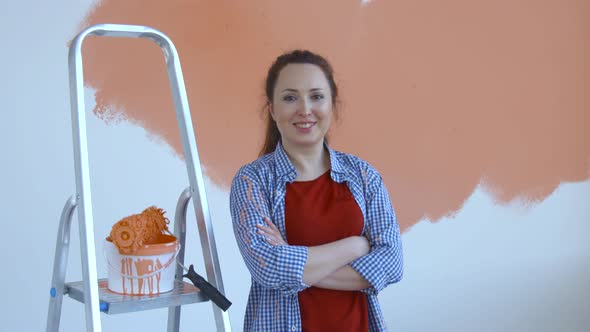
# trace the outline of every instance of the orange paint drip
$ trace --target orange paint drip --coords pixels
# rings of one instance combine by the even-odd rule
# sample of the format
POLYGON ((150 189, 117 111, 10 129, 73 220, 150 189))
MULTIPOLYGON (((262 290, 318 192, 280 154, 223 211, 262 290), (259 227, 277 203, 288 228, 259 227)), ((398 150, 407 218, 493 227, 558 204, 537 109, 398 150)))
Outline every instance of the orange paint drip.
MULTIPOLYGON (((121 263, 121 274, 124 275, 130 275, 132 272, 132 259, 128 257, 126 258, 122 258, 121 263)), ((123 293, 128 294, 135 294, 134 289, 133 280, 129 280, 130 282, 130 289, 129 293, 127 290, 126 283, 127 278, 122 278, 122 285, 123 293)))
MULTIPOLYGON (((155 276, 157 280, 157 293, 160 293, 160 289, 161 273, 157 273, 155 276)), ((156 268, 157 270, 161 270, 163 267, 159 259, 156 259, 156 268)))
POLYGON ((139 259, 135 262, 135 266, 137 271, 137 276, 140 277, 138 280, 138 293, 142 294, 146 294, 145 289, 145 284, 147 281, 148 294, 154 294, 154 279, 155 275, 145 278, 141 278, 143 276, 151 273, 155 271, 155 265, 153 259, 139 259))
POLYGON ((122 287, 124 294, 134 295, 143 294, 148 294, 150 295, 160 293, 161 271, 148 277, 143 278, 141 277, 152 273, 158 270, 162 270, 163 266, 159 259, 154 260, 152 259, 137 259, 134 263, 132 258, 123 258, 121 261, 121 275, 132 275, 132 268, 134 265, 137 272, 137 292, 134 288, 134 278, 126 277, 122 277, 122 287), (127 289, 127 281, 130 285, 130 290, 127 289))
POLYGON ((118 249, 114 244, 112 240, 106 239, 105 244, 107 247, 107 261, 111 268, 109 271, 109 282, 108 287, 111 291, 122 294, 133 295, 153 295, 172 290, 174 285, 174 263, 179 247, 178 241, 174 235, 161 234, 156 243, 142 245, 134 254, 121 254, 118 249), (115 269, 113 263, 120 262, 120 267, 115 269))

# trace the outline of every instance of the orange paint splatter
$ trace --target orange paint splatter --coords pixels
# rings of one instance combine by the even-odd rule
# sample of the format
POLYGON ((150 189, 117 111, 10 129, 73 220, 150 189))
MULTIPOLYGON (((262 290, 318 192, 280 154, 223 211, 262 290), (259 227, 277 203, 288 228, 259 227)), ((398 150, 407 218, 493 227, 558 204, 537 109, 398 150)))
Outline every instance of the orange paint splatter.
POLYGON ((259 263, 262 268, 266 268, 266 262, 260 257, 258 257, 258 259, 259 263))
POLYGON ((245 221, 247 217, 248 214, 246 210, 244 209, 243 208, 240 212, 240 224, 242 227, 246 225, 245 221))
MULTIPOLYGON (((563 181, 583 181, 589 177, 590 125, 587 98, 590 74, 588 68, 590 11, 586 0, 553 0, 540 2, 532 0, 475 2, 467 0, 374 1, 364 7, 357 1, 299 1, 295 7, 279 1, 248 2, 235 0, 215 1, 123 1, 103 0, 90 13, 84 25, 110 22, 149 25, 170 35, 180 53, 201 158, 211 179, 226 187, 239 167, 255 157, 262 141, 263 123, 259 110, 264 102, 262 85, 268 65, 282 51, 295 48, 309 48, 327 56, 334 64, 344 103, 342 121, 332 132, 332 146, 365 158, 380 170, 390 191, 402 231, 424 217, 434 220, 458 210, 482 179, 501 203, 520 197, 536 202, 545 198, 563 181)), ((108 119, 108 109, 114 106, 130 119, 166 141, 182 156, 182 150, 161 52, 151 42, 104 38, 89 40, 84 51, 88 85, 97 89, 95 113, 108 119)))

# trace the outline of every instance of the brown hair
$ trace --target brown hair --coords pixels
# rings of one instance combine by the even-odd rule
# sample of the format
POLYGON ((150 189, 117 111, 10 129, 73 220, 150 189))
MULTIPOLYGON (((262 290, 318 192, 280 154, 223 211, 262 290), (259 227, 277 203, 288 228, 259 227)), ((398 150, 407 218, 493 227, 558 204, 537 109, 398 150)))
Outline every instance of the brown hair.
POLYGON ((267 126, 264 144, 259 154, 261 156, 273 152, 280 139, 280 133, 275 122, 270 115, 270 108, 273 102, 273 95, 277 80, 281 70, 289 64, 312 64, 318 66, 324 74, 330 86, 332 98, 332 103, 336 112, 338 99, 338 89, 333 76, 333 71, 332 67, 324 57, 307 50, 296 50, 280 55, 269 68, 265 84, 266 102, 264 108, 267 119, 267 126))

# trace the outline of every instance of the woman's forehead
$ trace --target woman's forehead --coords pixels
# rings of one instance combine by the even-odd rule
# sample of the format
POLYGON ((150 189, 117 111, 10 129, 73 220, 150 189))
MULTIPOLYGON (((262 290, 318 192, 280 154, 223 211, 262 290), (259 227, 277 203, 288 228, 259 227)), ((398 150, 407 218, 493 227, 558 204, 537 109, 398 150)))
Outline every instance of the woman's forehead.
POLYGON ((286 89, 301 90, 324 89, 329 87, 327 79, 320 67, 312 64, 289 64, 282 69, 278 77, 275 91, 282 91, 286 89))

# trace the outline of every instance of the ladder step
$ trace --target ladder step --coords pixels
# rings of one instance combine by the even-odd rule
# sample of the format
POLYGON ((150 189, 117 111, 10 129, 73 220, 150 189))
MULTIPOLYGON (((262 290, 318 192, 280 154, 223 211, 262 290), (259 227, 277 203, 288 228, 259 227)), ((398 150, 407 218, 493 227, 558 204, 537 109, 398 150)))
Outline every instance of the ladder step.
MULTIPOLYGON (((108 279, 99 279, 98 285, 99 287, 99 298, 101 311, 107 314, 116 314, 148 310, 189 304, 210 301, 207 297, 201 294, 200 290, 193 285, 182 281, 175 280, 174 288, 172 291, 160 294, 150 295, 125 295, 112 292, 107 288, 108 279)), ((80 302, 84 303, 84 296, 83 281, 66 283, 65 292, 72 298, 80 302)))

